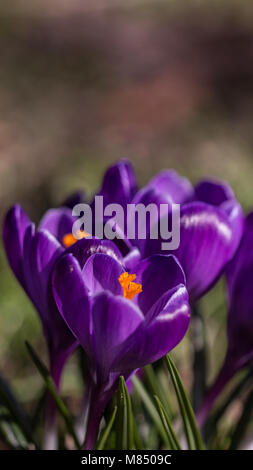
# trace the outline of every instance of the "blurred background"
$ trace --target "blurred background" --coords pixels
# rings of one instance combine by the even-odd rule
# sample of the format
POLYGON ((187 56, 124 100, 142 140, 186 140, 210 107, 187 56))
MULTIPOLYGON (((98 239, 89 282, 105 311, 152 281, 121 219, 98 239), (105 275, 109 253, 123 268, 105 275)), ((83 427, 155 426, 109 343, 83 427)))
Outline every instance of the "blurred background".
MULTIPOLYGON (((13 202, 20 202, 36 222, 48 207, 57 205, 73 190, 83 188, 89 197, 99 185, 104 169, 118 158, 125 157, 133 162, 140 184, 144 183, 156 172, 166 167, 176 169, 194 182, 203 177, 210 176, 228 180, 246 211, 253 207, 253 1, 225 0, 127 0, 14 0, 0 3, 0 218, 13 202)), ((12 383, 22 403, 32 403, 41 391, 41 380, 27 356, 23 340, 28 339, 46 356, 39 321, 32 307, 8 268, 1 246, 0 266, 0 371, 12 383)), ((220 305, 223 291, 222 281, 202 303, 209 330, 208 338, 209 346, 218 345, 209 360, 211 379, 217 370, 224 357, 226 306, 220 305)), ((80 393, 82 383, 77 370, 77 362, 73 358, 67 366, 63 392, 67 400, 73 392, 80 393)), ((186 385, 190 386, 188 362, 184 360, 190 347, 186 339, 178 354, 186 385)))

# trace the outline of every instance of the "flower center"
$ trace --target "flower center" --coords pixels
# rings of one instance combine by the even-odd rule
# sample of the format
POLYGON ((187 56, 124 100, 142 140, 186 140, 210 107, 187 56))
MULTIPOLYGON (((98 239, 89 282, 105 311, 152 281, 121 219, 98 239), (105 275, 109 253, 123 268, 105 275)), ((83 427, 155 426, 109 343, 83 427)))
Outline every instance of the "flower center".
POLYGON ((67 248, 71 246, 75 243, 80 239, 89 237, 90 235, 89 233, 81 230, 77 231, 79 239, 78 237, 78 239, 74 237, 72 233, 69 233, 65 234, 62 240, 63 245, 67 248))
POLYGON ((125 272, 121 274, 121 275, 118 279, 120 284, 121 284, 123 291, 123 296, 131 301, 135 295, 141 292, 142 292, 142 285, 137 283, 133 282, 136 278, 136 274, 130 274, 127 272, 125 272))

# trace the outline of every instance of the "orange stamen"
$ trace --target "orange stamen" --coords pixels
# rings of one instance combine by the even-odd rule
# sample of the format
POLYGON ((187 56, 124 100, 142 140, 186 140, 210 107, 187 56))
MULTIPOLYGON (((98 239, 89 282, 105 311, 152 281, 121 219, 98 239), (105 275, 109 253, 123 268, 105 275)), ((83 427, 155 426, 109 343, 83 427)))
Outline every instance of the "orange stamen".
POLYGON ((141 292, 142 292, 142 285, 134 282, 132 281, 137 278, 135 274, 130 274, 127 272, 125 272, 121 274, 121 275, 118 279, 122 287, 123 291, 123 296, 131 301, 135 295, 141 292))
POLYGON ((65 234, 62 240, 63 245, 67 248, 71 246, 75 243, 80 239, 89 237, 90 235, 88 232, 82 231, 81 230, 77 232, 78 236, 78 238, 75 238, 72 233, 69 233, 65 234))

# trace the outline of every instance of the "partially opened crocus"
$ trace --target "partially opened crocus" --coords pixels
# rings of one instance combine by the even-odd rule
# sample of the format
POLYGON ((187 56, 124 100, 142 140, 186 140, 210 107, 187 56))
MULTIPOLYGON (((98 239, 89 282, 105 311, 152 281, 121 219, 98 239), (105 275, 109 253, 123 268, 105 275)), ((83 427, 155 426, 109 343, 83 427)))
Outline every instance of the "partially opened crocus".
POLYGON ((229 264, 226 272, 227 278, 228 295, 229 309, 228 313, 227 334, 228 342, 227 351, 223 365, 216 379, 209 389, 203 403, 198 412, 198 421, 200 426, 204 424, 216 400, 232 377, 241 369, 250 365, 253 363, 253 301, 252 290, 253 268, 253 212, 247 216, 245 229, 240 246, 234 258, 229 264))
MULTIPOLYGON (((91 381, 91 398, 85 443, 83 448, 90 449, 94 448, 100 421, 106 405, 114 392, 119 376, 123 375, 127 380, 135 370, 160 358, 177 345, 185 335, 189 324, 190 312, 184 274, 177 260, 172 256, 157 255, 141 261, 134 271, 126 271, 122 263, 116 257, 100 252, 95 253, 79 263, 77 251, 74 255, 69 253, 60 258, 55 267, 53 274, 53 288, 55 300, 62 317, 87 354, 91 381)), ((90 244, 92 241, 80 240, 79 246, 90 244)))
MULTIPOLYGON (((9 210, 6 216, 3 227, 3 238, 6 254, 10 265, 16 277, 33 303, 39 314, 49 351, 50 371, 58 390, 59 388, 63 367, 67 359, 78 343, 60 316, 52 294, 50 281, 52 269, 56 261, 65 251, 64 237, 72 227, 73 221, 71 214, 71 210, 66 208, 52 209, 45 215, 37 229, 23 210, 18 204, 9 210)), ((54 448, 56 444, 55 422, 56 418, 54 405, 50 396, 48 399, 44 448, 54 448)))

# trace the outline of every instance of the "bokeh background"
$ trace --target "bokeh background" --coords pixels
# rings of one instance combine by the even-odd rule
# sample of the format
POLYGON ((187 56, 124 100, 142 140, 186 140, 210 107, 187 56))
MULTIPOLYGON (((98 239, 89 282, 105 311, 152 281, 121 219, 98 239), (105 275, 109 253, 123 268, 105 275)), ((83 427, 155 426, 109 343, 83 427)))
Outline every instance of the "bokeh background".
MULTIPOLYGON (((174 168, 195 182, 202 177, 211 176, 229 181, 246 211, 253 207, 253 5, 251 0, 127 0, 14 0, 0 4, 0 217, 13 202, 20 202, 36 222, 48 207, 58 205, 73 189, 85 189, 88 198, 99 185, 104 169, 121 156, 133 161, 140 184, 144 183, 156 172, 163 168, 174 168)), ((33 308, 10 272, 1 245, 0 266, 0 371, 11 383, 23 405, 32 406, 41 392, 41 380, 27 355, 23 340, 28 339, 47 361, 39 320, 33 308)), ((214 376, 224 357, 226 337, 225 333, 226 313, 222 281, 201 303, 207 325, 209 380, 214 376)), ((68 363, 64 379, 63 394, 67 401, 80 398, 82 383, 76 358, 68 363)), ((186 339, 176 354, 186 386, 190 389, 191 379, 189 364, 192 360, 190 340, 186 339)), ((241 402, 236 402, 231 413, 232 421, 240 411, 241 402)))

